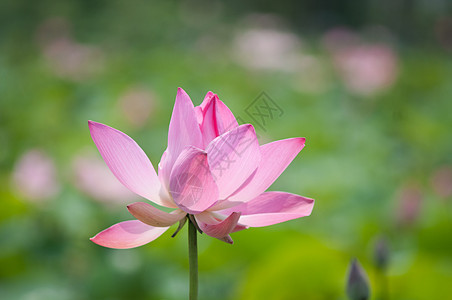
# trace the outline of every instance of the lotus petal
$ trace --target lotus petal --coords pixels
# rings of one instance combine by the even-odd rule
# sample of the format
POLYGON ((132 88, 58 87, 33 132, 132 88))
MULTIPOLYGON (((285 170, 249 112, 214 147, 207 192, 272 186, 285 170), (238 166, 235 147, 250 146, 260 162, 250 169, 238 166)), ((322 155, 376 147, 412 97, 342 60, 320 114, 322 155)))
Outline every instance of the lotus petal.
POLYGON ((92 138, 105 162, 112 172, 121 183, 133 192, 158 204, 169 207, 175 207, 174 203, 167 198, 160 197, 160 193, 161 185, 152 164, 144 152, 133 139, 120 131, 100 123, 89 121, 89 127, 92 138))
POLYGON ((237 127, 216 138, 210 143, 206 149, 209 166, 219 190, 219 199, 225 199, 243 184, 247 179, 256 169, 259 164, 261 157, 259 146, 253 126, 248 124, 237 127))
POLYGON ((99 233, 90 240, 99 245, 110 248, 119 249, 128 249, 144 245, 154 240, 164 233, 169 227, 153 227, 136 220, 131 220, 118 223, 110 227, 99 233))
POLYGON ((175 164, 170 177, 170 192, 175 202, 180 208, 188 213, 193 214, 198 213, 203 211, 215 203, 218 198, 218 188, 209 169, 207 158, 207 153, 194 147, 187 147, 180 155, 175 164))
POLYGON ((178 88, 176 99, 169 127, 168 138, 168 145, 165 156, 162 159, 160 163, 162 172, 161 179, 167 188, 169 185, 169 179, 173 166, 183 149, 189 146, 193 146, 199 148, 203 148, 203 144, 201 132, 199 126, 193 104, 189 97, 183 89, 178 88))
POLYGON ((223 220, 216 218, 212 213, 206 212, 201 214, 195 215, 196 220, 200 229, 208 235, 219 239, 228 243, 232 244, 233 242, 229 235, 230 233, 247 228, 245 226, 238 224, 240 217, 240 212, 235 212, 231 213, 228 217, 223 220))
POLYGON ((267 192, 262 194, 250 201, 218 212, 224 215, 228 215, 233 212, 237 211, 241 212, 240 224, 246 225, 252 227, 258 227, 267 226, 286 221, 310 215, 314 205, 314 200, 312 199, 289 193, 281 192, 267 192))
POLYGON ((165 227, 170 226, 177 222, 186 216, 186 212, 178 209, 170 213, 165 212, 155 207, 148 203, 142 202, 136 202, 127 206, 130 213, 136 218, 142 222, 149 225, 156 227, 165 227))
POLYGON ((224 201, 220 202, 213 207, 209 209, 213 211, 228 208, 253 199, 264 192, 281 174, 304 147, 305 143, 305 138, 291 138, 273 142, 260 146, 260 151, 262 156, 258 167, 256 171, 243 185, 224 201))

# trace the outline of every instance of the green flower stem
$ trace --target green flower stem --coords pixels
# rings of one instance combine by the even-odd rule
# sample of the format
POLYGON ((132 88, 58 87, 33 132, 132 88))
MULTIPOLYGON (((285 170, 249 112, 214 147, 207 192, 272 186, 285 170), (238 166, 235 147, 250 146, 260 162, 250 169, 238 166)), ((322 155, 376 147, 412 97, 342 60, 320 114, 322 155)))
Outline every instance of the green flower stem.
POLYGON ((189 249, 189 274, 190 272, 189 281, 189 300, 198 300, 198 265, 197 242, 197 228, 190 219, 189 221, 188 237, 189 249))
POLYGON ((380 290, 380 300, 389 300, 388 281, 387 276, 385 270, 378 270, 377 277, 378 282, 379 280, 380 290))

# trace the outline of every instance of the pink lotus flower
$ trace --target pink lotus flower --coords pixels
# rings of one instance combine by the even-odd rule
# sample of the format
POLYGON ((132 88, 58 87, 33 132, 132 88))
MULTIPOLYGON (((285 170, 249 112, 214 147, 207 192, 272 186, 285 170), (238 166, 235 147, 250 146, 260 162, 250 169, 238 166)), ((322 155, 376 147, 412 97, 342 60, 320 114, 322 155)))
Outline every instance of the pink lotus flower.
POLYGON ((265 192, 301 150, 305 143, 305 138, 294 138, 277 141, 259 146, 253 126, 249 124, 239 125, 229 108, 213 93, 209 92, 200 106, 194 107, 186 92, 179 87, 169 127, 168 146, 160 161, 157 175, 150 160, 136 142, 124 133, 103 124, 89 121, 91 135, 105 162, 119 181, 133 192, 159 205, 175 209, 169 213, 162 211, 147 202, 137 202, 129 205, 128 210, 137 219, 118 223, 101 232, 90 240, 105 247, 121 249, 137 247, 151 242, 162 234, 172 225, 184 219, 189 214, 196 222, 199 228, 208 235, 229 243, 233 242, 229 234, 250 227, 266 226, 310 215, 315 200, 284 192, 265 192))

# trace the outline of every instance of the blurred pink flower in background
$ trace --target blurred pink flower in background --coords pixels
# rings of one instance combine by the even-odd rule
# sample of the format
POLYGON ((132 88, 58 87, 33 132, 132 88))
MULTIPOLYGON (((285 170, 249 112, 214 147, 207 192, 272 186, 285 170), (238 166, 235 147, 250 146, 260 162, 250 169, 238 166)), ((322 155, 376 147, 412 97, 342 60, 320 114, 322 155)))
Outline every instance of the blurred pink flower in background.
POLYGON ((136 86, 137 87, 132 87, 125 91, 123 95, 119 98, 118 104, 122 113, 127 122, 131 125, 136 128, 140 128, 144 126, 154 111, 156 101, 156 97, 153 92, 147 89, 136 86))
POLYGON ((414 225, 417 221, 419 217, 421 209, 423 197, 422 192, 418 184, 410 183, 403 186, 398 192, 397 201, 398 199, 398 205, 396 219, 398 225, 405 226, 409 226, 414 225))
POLYGON ((72 164, 75 185, 87 195, 104 203, 126 203, 137 199, 137 196, 122 185, 114 176, 102 160, 95 153, 85 150, 73 159, 72 164))
POLYGON ((39 28, 37 34, 37 40, 46 61, 55 74, 60 77, 75 80, 82 80, 99 72, 103 67, 103 52, 97 47, 80 44, 72 38, 67 20, 60 18, 53 18, 45 21, 39 28))
POLYGON ((232 42, 232 54, 236 61, 247 69, 258 71, 283 72, 291 73, 292 77, 293 88, 301 92, 314 93, 321 93, 329 88, 331 80, 323 58, 308 51, 308 45, 299 35, 286 29, 285 22, 276 15, 268 14, 250 14, 242 21, 243 27, 235 36, 232 42))
POLYGON ((250 69, 262 70, 285 71, 296 71, 302 62, 301 49, 302 42, 295 34, 274 29, 248 29, 239 33, 235 38, 233 44, 233 51, 235 56, 239 63, 250 69))
POLYGON ((151 242, 162 234, 172 225, 185 219, 188 213, 203 232, 228 243, 233 243, 229 234, 250 227, 266 226, 310 215, 315 200, 284 192, 264 192, 274 182, 304 146, 305 138, 293 138, 277 141, 259 146, 253 126, 249 124, 239 125, 231 111, 215 94, 209 92, 200 106, 194 107, 188 95, 179 87, 169 127, 168 146, 162 157, 158 167, 158 175, 144 152, 133 139, 121 132, 103 124, 89 121, 89 126, 92 138, 107 165, 118 180, 133 192, 159 205, 174 209, 171 213, 162 211, 147 202, 137 202, 128 206, 129 212, 138 219, 119 223, 101 232, 91 239, 94 243, 111 248, 132 248, 151 242))
POLYGON ((395 83, 398 75, 398 59, 397 55, 390 45, 385 43, 369 43, 363 42, 355 33, 342 29, 335 29, 326 33, 324 39, 324 45, 331 54, 335 66, 339 74, 348 90, 353 93, 365 96, 371 95, 388 89, 395 83))
POLYGON ((16 163, 12 175, 12 182, 14 190, 21 196, 32 201, 43 201, 53 197, 59 192, 60 186, 57 180, 57 177, 55 165, 52 159, 41 150, 34 149, 28 151, 22 155, 16 163))
POLYGON ((254 70, 279 71, 294 73, 293 84, 294 88, 302 92, 318 93, 327 90, 329 83, 329 78, 322 59, 304 51, 301 39, 293 33, 272 28, 255 28, 240 32, 235 38, 233 42, 233 53, 237 61, 247 68, 254 70))
POLYGON ((436 194, 440 196, 440 197, 447 198, 451 196, 452 196, 452 168, 448 166, 443 166, 435 171, 431 179, 431 183, 436 194))

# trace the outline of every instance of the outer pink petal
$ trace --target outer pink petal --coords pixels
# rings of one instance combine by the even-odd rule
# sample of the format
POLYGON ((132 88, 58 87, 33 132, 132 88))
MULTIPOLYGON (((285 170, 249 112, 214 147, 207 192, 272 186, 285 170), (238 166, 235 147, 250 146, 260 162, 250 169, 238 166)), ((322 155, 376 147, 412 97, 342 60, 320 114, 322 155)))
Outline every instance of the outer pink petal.
POLYGON ((171 173, 171 168, 169 168, 169 160, 168 149, 166 149, 163 153, 161 157, 160 161, 158 165, 158 177, 161 183, 164 187, 164 189, 162 190, 168 191, 169 189, 169 177, 171 173))
POLYGON ((186 216, 186 213, 178 209, 170 213, 164 212, 148 203, 142 202, 136 202, 127 206, 130 213, 136 218, 142 222, 151 226, 158 227, 165 227, 170 226, 177 222, 186 216))
POLYGON ((174 164, 176 160, 184 148, 188 146, 193 146, 199 148, 203 148, 202 137, 193 104, 189 97, 182 88, 178 88, 176 99, 169 127, 168 140, 168 145, 165 157, 162 157, 161 168, 164 169, 163 173, 161 177, 166 187, 168 187, 169 183, 169 177, 174 164))
POLYGON ((290 138, 269 143, 261 146, 260 149, 262 157, 259 166, 254 174, 247 183, 243 185, 225 201, 214 206, 209 210, 218 210, 224 208, 233 206, 239 203, 248 201, 263 193, 281 174, 296 156, 305 146, 305 138, 290 138))
POLYGON ((173 207, 175 205, 166 199, 159 196, 161 185, 152 164, 144 152, 133 139, 121 132, 115 129, 100 123, 89 121, 89 127, 92 138, 104 160, 112 172, 121 183, 135 193, 156 203, 164 206, 173 207))
POLYGON ((145 224, 137 220, 132 220, 119 223, 112 226, 99 233, 90 240, 99 245, 110 248, 121 249, 126 249, 141 246, 154 240, 164 233, 169 227, 153 227, 145 224))
POLYGON ((246 124, 237 127, 216 138, 210 143, 206 149, 209 165, 218 187, 219 191, 219 199, 224 199, 231 194, 241 186, 256 169, 261 158, 259 146, 254 129, 252 125, 246 124))
POLYGON ((310 215, 314 205, 314 200, 312 199, 289 193, 281 192, 266 192, 250 201, 225 210, 219 211, 219 213, 226 215, 230 214, 231 212, 240 211, 242 215, 240 219, 240 223, 252 227, 259 227, 271 225, 282 222, 310 215))
POLYGON ((170 177, 170 192, 176 204, 183 210, 191 214, 202 212, 216 202, 218 198, 218 189, 209 168, 207 160, 207 154, 202 150, 192 147, 187 147, 180 155, 175 164, 170 177))
POLYGON ((235 230, 238 224, 237 224, 240 217, 240 212, 232 212, 227 218, 223 220, 215 218, 211 213, 205 213, 197 215, 195 217, 200 228, 200 229, 208 235, 213 237, 218 238, 224 241, 232 244, 232 239, 228 238, 224 239, 226 237, 231 233, 239 230, 235 230))

